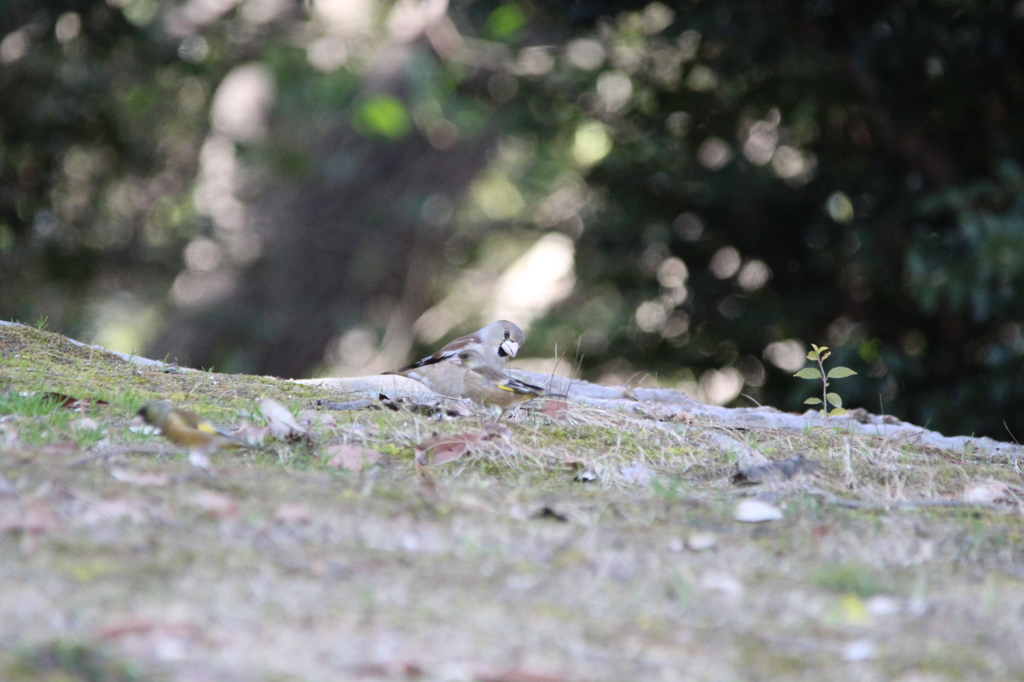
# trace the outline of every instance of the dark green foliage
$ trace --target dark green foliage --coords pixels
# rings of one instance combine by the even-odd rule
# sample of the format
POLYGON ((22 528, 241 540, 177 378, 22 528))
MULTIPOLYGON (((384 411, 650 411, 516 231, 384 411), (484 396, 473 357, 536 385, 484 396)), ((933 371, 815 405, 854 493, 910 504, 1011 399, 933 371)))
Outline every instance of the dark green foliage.
POLYGON ((584 366, 594 369, 619 356, 663 380, 732 364, 749 378, 744 392, 765 403, 796 410, 806 390, 766 362, 767 380, 760 378, 764 347, 776 340, 827 338, 841 362, 859 370, 844 386, 844 401, 952 432, 978 432, 1005 438, 1004 419, 1024 430, 1015 406, 1023 397, 1021 316, 1024 252, 1024 208, 1019 160, 1024 146, 1024 89, 1020 86, 1024 27, 1012 4, 924 3, 708 3, 676 6, 675 22, 656 38, 631 38, 621 21, 612 40, 642 45, 647 58, 632 76, 633 100, 619 114, 591 111, 609 124, 616 148, 588 178, 601 191, 602 209, 587 225, 577 249, 579 294, 549 319, 562 348, 589 329, 584 366), (676 46, 687 29, 700 32, 700 48, 682 67, 681 85, 666 85, 657 78, 655 51, 676 46), (763 288, 742 287, 738 273, 718 278, 708 271, 716 252, 736 248, 742 265, 759 259, 770 268, 771 278, 763 288), (687 264, 686 300, 677 306, 657 277, 658 265, 674 255, 687 264), (779 146, 770 163, 742 151, 758 121, 779 146), (732 158, 719 169, 700 162, 700 146, 715 136, 731 148, 732 158), (787 179, 781 144, 817 162, 812 173, 787 179), (685 86, 697 68, 712 70, 719 84, 708 91, 685 86), (663 309, 640 330, 637 317, 646 300, 663 309), (685 134, 673 134, 673 112, 685 112, 685 134), (600 294, 614 284, 614 296, 600 294))

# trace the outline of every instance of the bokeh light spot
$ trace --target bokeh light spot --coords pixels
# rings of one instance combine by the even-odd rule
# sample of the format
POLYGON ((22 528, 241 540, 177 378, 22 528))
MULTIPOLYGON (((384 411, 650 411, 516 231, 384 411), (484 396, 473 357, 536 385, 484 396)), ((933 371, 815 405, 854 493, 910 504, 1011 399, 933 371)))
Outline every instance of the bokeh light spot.
POLYGON ((55 24, 55 35, 58 41, 62 44, 66 44, 78 36, 81 30, 82 24, 80 15, 75 12, 66 12, 59 17, 55 24))
POLYGON ((657 278, 661 286, 671 289, 681 287, 686 281, 688 277, 688 269, 684 261, 677 257, 671 257, 664 260, 658 268, 657 273, 657 278))
POLYGON ((358 120, 364 127, 371 132, 387 138, 394 139, 404 136, 409 130, 411 125, 411 119, 408 111, 403 103, 396 98, 388 95, 376 95, 363 103, 358 112, 358 120))
POLYGON ((726 279, 731 277, 739 271, 741 264, 741 259, 739 251, 730 245, 719 249, 712 257, 709 263, 709 269, 714 276, 719 279, 726 279))
POLYGON ((605 109, 610 112, 620 111, 628 102, 633 92, 633 86, 629 76, 624 73, 616 71, 604 72, 598 79, 596 87, 598 94, 605 109))
POLYGON ((637 309, 634 316, 638 327, 645 332, 652 333, 660 331, 664 326, 668 318, 667 313, 663 305, 657 301, 647 301, 640 304, 637 309))
POLYGON ((526 12, 518 4, 512 3, 507 3, 496 8, 489 14, 486 22, 488 30, 492 37, 500 40, 509 38, 523 27, 527 20, 526 12))
POLYGON ((569 42, 566 48, 566 57, 570 63, 577 68, 587 71, 594 71, 604 63, 606 56, 604 48, 598 40, 588 39, 578 39, 569 42))
POLYGON ((708 92, 715 89, 718 85, 719 81, 718 77, 710 67, 698 64, 691 69, 686 81, 687 87, 696 92, 708 92))
POLYGON ((613 143, 604 125, 596 121, 587 121, 579 126, 575 133, 572 151, 573 158, 579 166, 588 167, 597 163, 610 153, 613 143))
POLYGON ((828 197, 826 204, 826 209, 830 217, 837 223, 848 223, 852 221, 854 217, 854 210, 852 202, 846 194, 842 192, 836 192, 828 197))
POLYGON ((735 399, 742 391, 744 384, 744 378, 742 373, 734 367, 726 367, 718 370, 708 370, 701 375, 698 388, 698 399, 713 405, 724 405, 735 399))
POLYGON ((716 137, 710 137, 703 142, 698 149, 697 157, 699 162, 706 168, 713 171, 719 170, 723 168, 731 161, 733 154, 732 150, 726 142, 720 138, 716 137))
POLYGON ((755 260, 750 261, 743 265, 738 274, 737 278, 737 282, 744 291, 751 293, 760 289, 767 284, 771 276, 771 271, 767 264, 760 260, 755 260))
POLYGON ((802 342, 794 339, 788 339, 770 343, 763 352, 763 357, 777 367, 787 372, 796 372, 804 366, 807 349, 802 342))

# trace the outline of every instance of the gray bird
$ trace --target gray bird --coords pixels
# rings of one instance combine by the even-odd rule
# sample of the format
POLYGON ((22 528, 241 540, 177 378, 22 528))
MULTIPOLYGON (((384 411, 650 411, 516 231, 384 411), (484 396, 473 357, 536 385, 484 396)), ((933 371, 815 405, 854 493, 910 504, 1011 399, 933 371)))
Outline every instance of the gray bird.
POLYGON ((399 370, 382 373, 405 376, 421 382, 434 392, 453 398, 469 397, 463 382, 465 373, 460 366, 448 361, 464 350, 474 351, 485 365, 500 373, 505 367, 510 357, 515 357, 525 338, 522 330, 512 322, 500 320, 490 324, 471 334, 455 339, 433 354, 399 370))

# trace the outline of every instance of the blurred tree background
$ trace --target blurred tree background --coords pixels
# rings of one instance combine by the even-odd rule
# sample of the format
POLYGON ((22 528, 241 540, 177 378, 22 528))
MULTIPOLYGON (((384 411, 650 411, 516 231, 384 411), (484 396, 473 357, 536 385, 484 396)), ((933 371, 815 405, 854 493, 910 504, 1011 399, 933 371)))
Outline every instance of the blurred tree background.
POLYGON ((845 402, 954 434, 1024 435, 1024 336, 1024 2, 911 1, 847 3, 817 0, 663 2, 428 0, 6 0, 0 4, 0 317, 42 324, 88 341, 218 370, 291 376, 371 373, 391 368, 489 320, 505 316, 530 329, 522 363, 542 370, 555 364, 591 379, 678 387, 708 402, 799 410, 814 386, 792 378, 811 342, 831 346, 836 361, 860 372, 840 386, 845 402))

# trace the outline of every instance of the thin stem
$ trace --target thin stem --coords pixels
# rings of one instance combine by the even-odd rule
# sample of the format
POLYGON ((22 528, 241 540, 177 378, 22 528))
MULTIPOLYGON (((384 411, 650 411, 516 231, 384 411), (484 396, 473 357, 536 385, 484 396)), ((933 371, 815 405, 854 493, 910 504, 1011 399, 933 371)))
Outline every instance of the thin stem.
POLYGON ((822 357, 820 351, 817 360, 822 379, 823 384, 822 413, 826 420, 829 418, 829 414, 827 396, 827 376, 824 370, 822 357))

